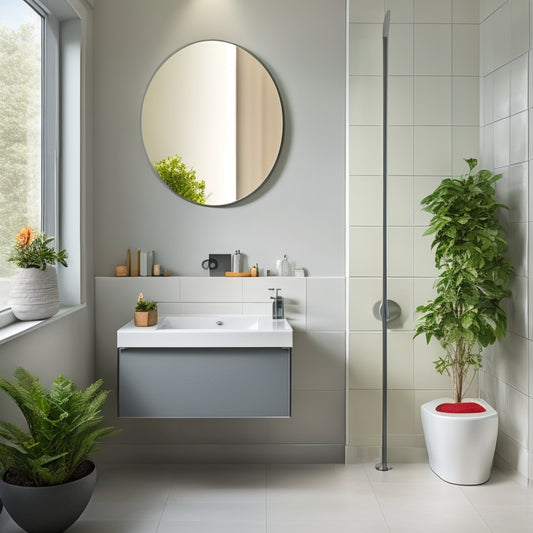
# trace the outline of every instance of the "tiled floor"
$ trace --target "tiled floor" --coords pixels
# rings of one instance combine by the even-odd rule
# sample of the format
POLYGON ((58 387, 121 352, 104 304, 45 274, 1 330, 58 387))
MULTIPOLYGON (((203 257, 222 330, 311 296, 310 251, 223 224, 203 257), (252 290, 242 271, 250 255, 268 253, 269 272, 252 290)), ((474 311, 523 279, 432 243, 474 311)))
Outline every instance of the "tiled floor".
MULTIPOLYGON (((394 464, 391 471, 383 473, 376 471, 372 465, 203 465, 181 466, 142 465, 100 466, 98 483, 90 504, 77 523, 69 529, 69 533, 378 533, 518 533, 533 532, 533 489, 528 489, 513 481, 510 475, 495 469, 490 481, 485 485, 473 487, 454 486, 441 481, 424 464, 394 464)), ((22 533, 5 512, 0 515, 0 533, 22 533)))

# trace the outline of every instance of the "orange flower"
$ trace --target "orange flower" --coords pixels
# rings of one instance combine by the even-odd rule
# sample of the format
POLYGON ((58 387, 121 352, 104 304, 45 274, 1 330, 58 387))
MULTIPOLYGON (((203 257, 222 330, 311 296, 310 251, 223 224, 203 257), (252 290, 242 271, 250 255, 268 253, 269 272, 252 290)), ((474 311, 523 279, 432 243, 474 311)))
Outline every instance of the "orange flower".
POLYGON ((20 230, 15 239, 16 245, 21 247, 25 247, 29 245, 33 240, 35 236, 33 231, 30 226, 26 226, 20 230))

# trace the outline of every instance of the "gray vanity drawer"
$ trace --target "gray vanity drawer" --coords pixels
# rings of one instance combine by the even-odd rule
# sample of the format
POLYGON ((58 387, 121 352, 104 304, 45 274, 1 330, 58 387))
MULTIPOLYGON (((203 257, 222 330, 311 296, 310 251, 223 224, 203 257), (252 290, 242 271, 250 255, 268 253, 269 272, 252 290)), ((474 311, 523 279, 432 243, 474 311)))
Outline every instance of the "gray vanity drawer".
POLYGON ((289 417, 290 410, 291 350, 283 348, 122 348, 118 350, 119 364, 119 417, 206 418, 245 417, 289 417))

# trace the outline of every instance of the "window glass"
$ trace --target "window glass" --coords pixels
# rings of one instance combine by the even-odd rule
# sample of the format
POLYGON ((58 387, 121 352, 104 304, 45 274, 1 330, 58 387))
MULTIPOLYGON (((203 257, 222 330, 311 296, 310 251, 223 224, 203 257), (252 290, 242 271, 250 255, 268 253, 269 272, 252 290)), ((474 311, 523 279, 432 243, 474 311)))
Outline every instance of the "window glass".
POLYGON ((41 134, 42 120, 41 116, 42 86, 42 34, 43 18, 23 0, 0 0, 0 310, 7 307, 11 278, 17 269, 5 259, 10 255, 15 236, 23 226, 29 225, 36 231, 41 231, 41 134))

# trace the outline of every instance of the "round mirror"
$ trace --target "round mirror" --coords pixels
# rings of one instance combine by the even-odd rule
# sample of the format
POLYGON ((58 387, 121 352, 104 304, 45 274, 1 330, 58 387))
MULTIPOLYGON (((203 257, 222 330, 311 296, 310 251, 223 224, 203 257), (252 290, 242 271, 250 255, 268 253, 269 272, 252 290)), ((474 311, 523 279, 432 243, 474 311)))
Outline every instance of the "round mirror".
POLYGON ((245 198, 258 188, 270 174, 278 158, 283 136, 283 112, 279 92, 272 78, 263 65, 247 51, 235 45, 220 41, 201 41, 182 48, 168 58, 155 73, 148 86, 142 106, 142 136, 147 155, 155 171, 170 189, 189 201, 210 206, 227 205, 245 198))

